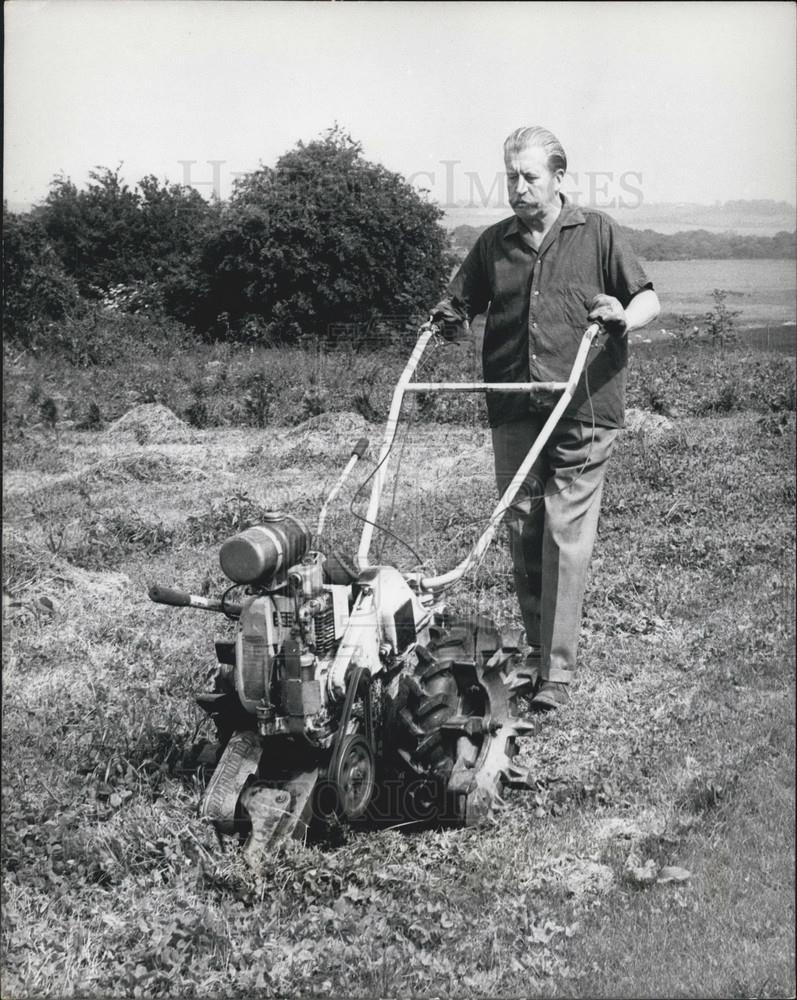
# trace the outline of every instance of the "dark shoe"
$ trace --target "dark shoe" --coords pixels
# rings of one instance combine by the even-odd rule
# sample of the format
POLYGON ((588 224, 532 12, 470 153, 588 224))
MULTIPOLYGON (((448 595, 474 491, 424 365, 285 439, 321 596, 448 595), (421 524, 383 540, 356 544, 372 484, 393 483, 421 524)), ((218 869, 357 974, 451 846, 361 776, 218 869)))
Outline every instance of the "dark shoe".
POLYGON ((567 684, 559 682, 543 681, 531 701, 529 707, 532 713, 548 712, 563 707, 569 703, 569 693, 567 684))

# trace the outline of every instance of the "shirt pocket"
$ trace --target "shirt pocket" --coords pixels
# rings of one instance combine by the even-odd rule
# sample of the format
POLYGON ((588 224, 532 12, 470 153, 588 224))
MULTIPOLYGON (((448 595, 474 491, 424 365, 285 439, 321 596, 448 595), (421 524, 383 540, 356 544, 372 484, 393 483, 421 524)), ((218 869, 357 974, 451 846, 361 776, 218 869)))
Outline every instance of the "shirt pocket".
POLYGON ((591 303, 597 295, 602 294, 603 289, 596 284, 588 283, 575 283, 567 286, 562 290, 562 310, 564 320, 576 337, 580 338, 589 323, 588 315, 591 310, 591 303))

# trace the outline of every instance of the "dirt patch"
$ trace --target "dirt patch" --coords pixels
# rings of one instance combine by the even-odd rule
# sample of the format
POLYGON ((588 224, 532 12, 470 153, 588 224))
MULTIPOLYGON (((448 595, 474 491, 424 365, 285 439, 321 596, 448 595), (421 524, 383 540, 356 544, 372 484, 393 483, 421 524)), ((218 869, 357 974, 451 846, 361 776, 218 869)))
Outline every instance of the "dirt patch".
POLYGON ((203 468, 174 461, 171 457, 154 451, 153 453, 129 456, 114 456, 94 464, 83 471, 77 479, 86 483, 120 482, 139 481, 144 482, 205 480, 211 476, 211 472, 203 468))
POLYGON ((310 418, 292 428, 285 436, 288 437, 302 434, 309 431, 333 432, 337 434, 347 434, 365 436, 372 435, 375 429, 382 426, 372 424, 359 414, 353 411, 341 411, 337 412, 326 412, 310 418))
POLYGON ((653 437, 658 437, 673 429, 672 421, 660 414, 636 408, 627 408, 625 414, 626 430, 636 434, 643 434, 653 437))
POLYGON ((128 433, 134 436, 139 443, 160 442, 189 441, 193 435, 187 424, 178 417, 166 406, 156 403, 138 405, 111 423, 105 431, 106 435, 116 435, 128 433))
POLYGON ((63 558, 48 551, 45 547, 30 540, 21 533, 8 528, 3 535, 4 561, 4 593, 8 599, 19 598, 22 607, 31 600, 41 603, 43 597, 45 609, 61 601, 64 594, 70 592, 81 593, 86 596, 103 598, 121 595, 128 589, 130 581, 126 574, 115 572, 94 572, 73 565, 63 558))

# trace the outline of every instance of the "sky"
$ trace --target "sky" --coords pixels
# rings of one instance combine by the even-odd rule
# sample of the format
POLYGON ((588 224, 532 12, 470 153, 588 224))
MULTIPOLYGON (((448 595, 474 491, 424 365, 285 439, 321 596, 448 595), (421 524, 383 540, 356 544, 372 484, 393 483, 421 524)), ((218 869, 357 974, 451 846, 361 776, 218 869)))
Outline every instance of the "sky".
POLYGON ((54 176, 64 174, 81 186, 94 166, 117 167, 131 185, 148 173, 228 197, 234 176, 274 161, 299 141, 312 141, 337 122, 363 145, 364 156, 404 175, 441 205, 493 203, 503 197, 502 142, 518 125, 541 124, 557 134, 569 156, 569 193, 601 208, 642 203, 771 199, 795 202, 796 8, 792 3, 261 3, 188 0, 10 0, 5 4, 4 197, 12 206, 42 201, 54 176))

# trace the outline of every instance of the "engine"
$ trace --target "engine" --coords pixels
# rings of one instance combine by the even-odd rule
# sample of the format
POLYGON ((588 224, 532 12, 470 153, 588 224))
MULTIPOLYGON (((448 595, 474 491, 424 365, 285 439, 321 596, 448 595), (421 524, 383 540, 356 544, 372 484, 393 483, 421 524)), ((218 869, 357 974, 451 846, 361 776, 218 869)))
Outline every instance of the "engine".
POLYGON ((292 515, 278 512, 224 542, 219 553, 222 569, 233 582, 247 586, 247 596, 241 604, 233 660, 227 670, 243 709, 255 718, 260 736, 299 736, 319 749, 330 745, 337 723, 336 713, 345 693, 346 679, 352 665, 365 667, 371 675, 401 661, 416 641, 418 623, 427 616, 403 576, 391 566, 366 569, 351 585, 328 582, 325 555, 310 548, 312 537, 302 522, 292 515))
POLYGON ((304 735, 313 743, 322 745, 330 733, 323 689, 324 676, 350 616, 351 586, 324 583, 324 554, 310 550, 311 536, 304 524, 294 516, 278 512, 267 515, 262 524, 251 527, 222 543, 220 561, 223 571, 233 582, 248 586, 249 596, 242 602, 235 644, 234 685, 243 709, 256 717, 260 735, 304 735))

